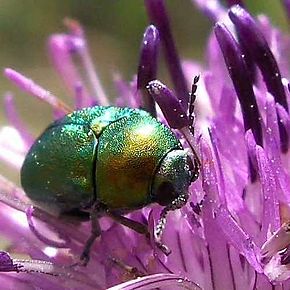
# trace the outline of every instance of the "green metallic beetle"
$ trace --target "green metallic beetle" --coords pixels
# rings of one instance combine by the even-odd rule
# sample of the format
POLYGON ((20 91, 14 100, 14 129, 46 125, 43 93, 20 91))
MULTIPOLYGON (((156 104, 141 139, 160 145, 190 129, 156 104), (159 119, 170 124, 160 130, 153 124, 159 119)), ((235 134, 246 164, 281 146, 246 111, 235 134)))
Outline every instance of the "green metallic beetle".
MULTIPOLYGON (((37 205, 51 212, 63 215, 89 213, 92 220, 92 233, 87 243, 81 258, 85 264, 88 260, 90 248, 96 237, 100 235, 100 229, 98 223, 98 216, 107 215, 127 226, 141 233, 148 233, 147 227, 121 215, 155 202, 164 206, 162 217, 169 211, 182 207, 188 199, 188 188, 190 184, 198 175, 198 169, 193 164, 188 151, 184 149, 169 128, 158 121, 145 111, 137 109, 97 106, 75 111, 52 123, 36 141, 32 146, 26 157, 21 170, 21 181, 23 188, 30 199, 37 205)), ((161 218, 157 228, 157 236, 161 234, 165 221, 161 218)), ((169 253, 161 242, 156 240, 157 244, 163 251, 169 253)))

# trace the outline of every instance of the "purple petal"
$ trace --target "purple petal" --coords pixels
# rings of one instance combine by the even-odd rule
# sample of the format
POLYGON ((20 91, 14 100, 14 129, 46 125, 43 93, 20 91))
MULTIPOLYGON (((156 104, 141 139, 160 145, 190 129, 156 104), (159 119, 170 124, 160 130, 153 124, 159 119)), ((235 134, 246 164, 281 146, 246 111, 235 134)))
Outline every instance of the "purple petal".
MULTIPOLYGON (((46 261, 38 260, 29 260, 13 259, 13 263, 17 266, 17 272, 34 273, 39 273, 46 274, 54 276, 54 280, 57 277, 65 278, 65 283, 69 289, 72 285, 80 287, 81 289, 85 289, 82 287, 88 287, 88 289, 104 289, 94 281, 89 278, 88 276, 76 271, 71 267, 58 266, 52 263, 46 261), (71 281, 73 282, 71 286, 71 281)), ((49 289, 48 287, 44 289, 49 289)))
POLYGON ((236 4, 236 5, 240 5, 242 8, 244 5, 244 4, 242 0, 226 0, 228 8, 229 7, 230 7, 236 4))
MULTIPOLYGON (((88 89, 84 85, 81 77, 76 66, 73 61, 72 57, 72 53, 75 49, 76 45, 71 46, 74 43, 71 36, 64 34, 55 34, 50 37, 48 41, 48 48, 51 59, 57 71, 61 77, 66 86, 73 95, 75 92, 75 86, 79 84, 83 85, 83 96, 86 101, 90 100, 88 89)), ((73 37, 74 40, 77 37, 73 37)))
POLYGON ((222 203, 225 203, 225 182, 223 173, 222 168, 221 161, 217 147, 217 144, 216 135, 211 133, 213 132, 209 129, 209 133, 212 146, 214 155, 216 159, 218 168, 219 178, 219 186, 220 196, 222 203))
POLYGON ((245 143, 242 141, 244 137, 243 129, 242 131, 237 125, 236 127, 236 122, 231 123, 233 126, 229 126, 223 119, 218 118, 213 121, 213 126, 211 127, 212 135, 213 133, 217 144, 217 147, 221 155, 230 163, 230 167, 235 168, 235 175, 238 180, 239 178, 241 183, 242 188, 245 184, 244 183, 247 178, 247 166, 248 168, 247 159, 247 153, 245 143), (233 156, 232 152, 235 152, 235 155, 233 156), (238 145, 239 150, 236 150, 238 145))
POLYGON ((287 130, 288 136, 290 133, 290 118, 288 113, 284 108, 284 107, 277 103, 276 102, 276 107, 278 114, 278 116, 285 126, 287 130))
POLYGON ((148 111, 151 115, 156 116, 156 112, 154 99, 152 97, 148 92, 146 88, 147 84, 152 80, 156 79, 157 75, 158 48, 159 46, 159 33, 154 25, 149 25, 144 33, 144 34, 141 48, 137 80, 137 88, 142 95, 142 108, 148 111))
POLYGON ((13 168, 18 170, 20 169, 24 159, 26 153, 28 149, 28 146, 15 128, 8 126, 0 128, 0 159, 13 168))
POLYGON ((229 255, 231 260, 232 270, 234 275, 235 285, 237 285, 237 289, 242 290, 247 289, 251 289, 251 290, 255 289, 254 286, 255 281, 257 273, 256 272, 252 266, 246 262, 246 259, 242 256, 238 252, 235 248, 231 247, 229 247, 229 255))
POLYGON ((231 82, 222 54, 219 44, 216 37, 214 33, 211 33, 208 40, 207 48, 205 57, 207 62, 208 70, 204 76, 203 76, 207 91, 210 97, 212 103, 213 111, 215 111, 218 109, 218 105, 222 102, 223 94, 222 96, 222 91, 226 84, 231 82))
POLYGON ((288 18, 289 21, 290 17, 290 0, 284 0, 282 1, 285 7, 288 18))
POLYGON ((149 276, 141 277, 121 284, 110 288, 107 290, 138 290, 136 289, 144 290, 148 290, 157 288, 162 287, 160 288, 166 287, 166 289, 181 289, 202 290, 198 285, 187 279, 173 274, 155 274, 149 276))
POLYGON ((268 89, 270 93, 274 96, 275 100, 279 103, 288 111, 288 103, 287 105, 284 89, 282 84, 280 72, 278 66, 274 57, 263 35, 254 20, 248 12, 240 7, 241 6, 236 5, 230 9, 229 16, 235 25, 242 42, 247 46, 253 55, 254 60, 256 61, 262 73, 268 89))
POLYGON ((222 18, 223 16, 226 12, 225 8, 221 5, 220 1, 216 0, 191 0, 198 8, 199 10, 203 11, 205 15, 206 15, 214 22, 215 22, 222 18))
POLYGON ((235 118, 234 116, 236 109, 236 93, 232 87, 229 87, 225 85, 224 86, 222 89, 221 96, 222 96, 220 100, 219 109, 220 114, 222 114, 224 119, 225 119, 225 122, 233 122, 235 118))
POLYGON ((289 176, 285 171, 283 167, 282 161, 279 148, 278 124, 276 112, 282 115, 281 119, 286 121, 284 123, 286 129, 288 126, 287 118, 289 121, 289 115, 281 105, 275 104, 273 98, 270 96, 268 96, 266 106, 266 111, 267 123, 266 134, 265 134, 267 146, 266 149, 267 156, 271 161, 271 165, 273 172, 276 177, 277 181, 278 181, 283 193, 279 198, 289 200, 290 197, 288 193, 290 189, 289 176))
POLYGON ((225 25, 218 23, 215 27, 215 32, 222 51, 237 94, 241 105, 243 115, 244 123, 245 130, 252 129, 257 144, 262 145, 262 131, 260 123, 260 116, 254 93, 252 87, 252 83, 248 74, 248 71, 241 52, 238 45, 231 34, 228 30, 225 25))
POLYGON ((284 249, 289 246, 290 242, 290 238, 289 229, 290 225, 288 221, 287 223, 283 223, 270 238, 266 241, 262 247, 261 252, 262 259, 269 259, 280 251, 284 249))
POLYGON ((215 166, 215 162, 210 148, 206 141, 203 139, 201 139, 201 151, 202 163, 203 165, 201 169, 202 177, 202 186, 205 192, 205 201, 208 205, 205 209, 206 214, 208 218, 212 215, 212 211, 219 207, 220 203, 219 196, 219 192, 217 176, 215 166))
POLYGON ((234 246, 239 252, 243 254, 248 261, 255 270, 260 273, 263 271, 261 266, 257 259, 258 248, 251 239, 247 233, 242 230, 242 229, 233 218, 225 206, 221 206, 215 213, 216 220, 220 228, 223 232, 230 244, 234 246))
MULTIPOLYGON (((284 174, 281 169, 282 169, 280 150, 279 146, 280 142, 279 130, 278 126, 277 113, 276 105, 272 96, 268 94, 267 98, 266 107, 266 132, 265 137, 266 143, 267 145, 265 149, 267 154, 267 156, 271 162, 273 170, 277 176, 284 174)), ((287 126, 284 127, 287 128, 287 126)))
POLYGON ((280 158, 280 153, 279 148, 280 138, 279 134, 278 121, 275 101, 271 95, 268 95, 266 99, 266 132, 265 137, 267 145, 266 147, 270 154, 271 158, 280 158))
POLYGON ((188 90, 185 78, 183 73, 182 68, 180 61, 174 41, 171 30, 169 20, 165 6, 164 0, 145 0, 145 4, 150 18, 153 23, 157 28, 159 32, 161 41, 163 45, 165 56, 173 84, 174 84, 176 94, 181 101, 181 105, 186 112, 189 99, 188 90))
POLYGON ((32 135, 28 132, 27 128, 23 125, 23 121, 20 118, 15 107, 14 98, 14 96, 10 93, 6 93, 4 97, 4 101, 5 111, 7 118, 10 124, 11 125, 16 128, 22 138, 26 144, 26 149, 28 150, 34 141, 34 139, 32 135))
MULTIPOLYGON (((234 23, 241 41, 246 48, 248 52, 250 52, 253 59, 257 64, 261 71, 268 90, 274 97, 276 102, 280 103, 288 112, 288 106, 279 68, 277 63, 263 35, 254 20, 248 12, 239 6, 237 5, 231 8, 229 12, 229 16, 233 23, 234 23)), ((289 138, 285 129, 282 123, 279 123, 279 127, 281 142, 281 148, 282 152, 287 152, 289 138)))
POLYGON ((268 232, 273 232, 277 230, 280 225, 280 221, 279 206, 278 197, 276 194, 277 190, 278 190, 276 185, 275 178, 270 163, 266 158, 264 150, 258 145, 256 149, 257 154, 257 158, 261 185, 263 194, 263 207, 262 226, 261 231, 264 239, 266 239, 268 232))
POLYGON ((149 83, 147 87, 148 91, 160 107, 170 127, 176 129, 180 129, 189 125, 189 120, 185 111, 184 110, 180 100, 175 96, 173 92, 169 90, 166 86, 159 81, 155 80, 149 83))
POLYGON ((69 30, 70 30, 71 36, 70 40, 74 40, 74 36, 77 42, 75 52, 79 55, 83 65, 84 70, 86 74, 92 91, 95 98, 96 98, 99 105, 107 106, 109 105, 109 101, 105 93, 98 76, 90 54, 89 50, 85 36, 85 33, 82 27, 78 21, 71 19, 66 19, 65 23, 69 30), (79 42, 82 45, 78 45, 79 42))
POLYGON ((212 284, 211 287, 218 289, 234 289, 235 287, 231 269, 230 260, 228 254, 228 246, 223 235, 221 233, 214 218, 214 213, 220 204, 218 194, 219 191, 214 161, 211 151, 207 144, 202 139, 201 145, 202 165, 203 163, 202 172, 202 178, 203 188, 205 192, 205 197, 203 203, 202 217, 204 226, 204 233, 208 246, 208 254, 210 263, 212 284), (223 261, 223 267, 220 267, 220 261, 223 261))
POLYGON ((220 197, 223 202, 226 200, 230 208, 238 212, 238 213, 244 210, 244 206, 243 201, 240 194, 246 183, 241 180, 245 179, 245 176, 239 176, 239 172, 238 169, 241 169, 241 165, 231 163, 231 160, 227 161, 221 153, 220 150, 221 148, 219 144, 217 132, 214 128, 211 128, 210 133, 211 141, 212 139, 213 152, 217 161, 217 165, 219 170, 218 173, 219 180, 218 181, 219 193, 220 197), (236 176, 235 180, 230 179, 226 178, 227 176, 224 172, 234 172, 235 176, 236 176))
POLYGON ((248 130, 245 134, 245 139, 247 148, 249 163, 249 170, 251 182, 254 183, 257 179, 257 164, 256 153, 255 149, 257 144, 253 135, 252 130, 248 130))
POLYGON ((29 202, 28 204, 28 199, 23 190, 18 187, 12 182, 8 180, 8 179, 1 175, 0 176, 0 201, 9 206, 20 211, 25 212, 31 204, 29 202))
POLYGON ((4 71, 4 75, 11 81, 19 87, 20 89, 29 94, 31 94, 41 100, 46 102, 50 105, 56 110, 63 114, 63 115, 68 113, 72 111, 73 110, 69 107, 58 98, 31 80, 14 70, 7 67, 4 71))
MULTIPOLYGON (((136 93, 135 85, 133 85, 134 88, 123 79, 122 78, 120 74, 116 73, 113 76, 114 80, 114 84, 117 91, 118 96, 115 103, 118 106, 123 107, 140 108, 141 104, 140 97, 138 93, 136 93)), ((135 77, 133 81, 134 83, 135 81, 135 77)))
MULTIPOLYGON (((287 55, 288 55, 290 45, 289 40, 289 36, 281 30, 274 26, 271 21, 268 17, 262 14, 257 17, 257 24, 259 27, 260 31, 262 31, 265 38, 278 64, 280 72, 282 76, 289 76, 290 71, 289 70, 289 63, 287 55)), ((282 81, 283 84, 283 78, 282 81)), ((289 102, 288 105, 289 107, 289 102)))
POLYGON ((75 90, 74 94, 75 100, 75 109, 78 110, 82 109, 82 108, 86 107, 87 104, 85 103, 84 88, 82 84, 81 83, 77 83, 75 86, 75 90))
POLYGON ((247 130, 245 134, 245 138, 247 149, 248 154, 250 159, 253 164, 256 164, 257 162, 256 151, 256 147, 257 143, 256 143, 255 139, 251 130, 247 130))
POLYGON ((59 237, 64 241, 58 241, 48 238, 38 231, 35 226, 32 217, 34 210, 33 206, 30 206, 26 211, 27 220, 30 230, 34 233, 36 237, 44 243, 52 247, 59 248, 69 248, 69 244, 70 240, 68 236, 66 236, 63 234, 59 233, 59 237))

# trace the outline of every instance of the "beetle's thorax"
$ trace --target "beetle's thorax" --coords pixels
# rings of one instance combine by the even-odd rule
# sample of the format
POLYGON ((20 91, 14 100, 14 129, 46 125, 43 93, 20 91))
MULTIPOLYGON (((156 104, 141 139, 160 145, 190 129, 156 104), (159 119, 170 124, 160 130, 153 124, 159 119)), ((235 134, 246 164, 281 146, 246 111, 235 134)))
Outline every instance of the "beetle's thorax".
POLYGON ((152 199, 160 204, 165 206, 169 205, 180 197, 187 199, 188 195, 188 189, 192 179, 193 173, 191 169, 192 162, 188 150, 174 150, 169 152, 162 160, 154 177, 151 194, 152 194, 152 199))

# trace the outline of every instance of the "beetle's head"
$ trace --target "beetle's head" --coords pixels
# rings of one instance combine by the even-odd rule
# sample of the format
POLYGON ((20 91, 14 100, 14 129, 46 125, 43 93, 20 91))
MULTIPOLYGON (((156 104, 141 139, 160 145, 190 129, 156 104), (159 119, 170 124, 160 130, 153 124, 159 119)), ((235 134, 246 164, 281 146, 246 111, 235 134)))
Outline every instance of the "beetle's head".
POLYGON ((168 153, 161 162, 161 163, 155 174, 153 182, 152 191, 152 197, 153 201, 159 203, 160 205, 172 207, 172 210, 182 207, 186 202, 188 198, 188 189, 190 184, 197 178, 198 174, 198 168, 197 163, 194 164, 187 150, 173 150, 168 153))

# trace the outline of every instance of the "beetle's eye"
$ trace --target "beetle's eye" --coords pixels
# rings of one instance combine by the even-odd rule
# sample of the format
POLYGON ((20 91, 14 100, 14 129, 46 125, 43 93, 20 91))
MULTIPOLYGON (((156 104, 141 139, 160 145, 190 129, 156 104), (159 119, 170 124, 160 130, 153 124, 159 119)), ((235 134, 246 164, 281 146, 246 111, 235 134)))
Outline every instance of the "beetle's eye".
POLYGON ((176 197, 176 195, 173 184, 169 182, 164 182, 160 184, 157 191, 156 200, 159 204, 164 206, 170 204, 176 197))

